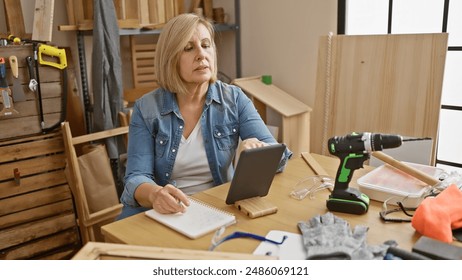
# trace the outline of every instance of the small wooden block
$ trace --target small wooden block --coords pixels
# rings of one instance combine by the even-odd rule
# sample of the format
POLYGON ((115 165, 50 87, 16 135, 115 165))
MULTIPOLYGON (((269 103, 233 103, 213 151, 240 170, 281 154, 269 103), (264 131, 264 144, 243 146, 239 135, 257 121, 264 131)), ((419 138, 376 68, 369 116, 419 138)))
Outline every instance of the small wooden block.
POLYGON ((261 197, 255 197, 247 199, 246 199, 235 202, 234 206, 251 218, 255 218, 275 213, 278 211, 277 207, 261 197))

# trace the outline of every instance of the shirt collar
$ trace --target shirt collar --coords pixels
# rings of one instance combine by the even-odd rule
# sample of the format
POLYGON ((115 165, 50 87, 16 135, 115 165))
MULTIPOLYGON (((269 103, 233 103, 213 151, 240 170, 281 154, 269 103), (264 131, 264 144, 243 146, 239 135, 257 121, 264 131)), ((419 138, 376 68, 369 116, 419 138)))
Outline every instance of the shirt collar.
MULTIPOLYGON (((163 103, 161 115, 166 115, 173 112, 179 116, 180 115, 179 110, 178 104, 174 94, 164 89, 161 91, 163 103)), ((206 99, 206 103, 205 101, 206 106, 210 106, 213 101, 219 104, 222 104, 222 97, 220 92, 219 92, 217 84, 219 81, 216 82, 211 84, 210 85, 207 92, 206 99)))

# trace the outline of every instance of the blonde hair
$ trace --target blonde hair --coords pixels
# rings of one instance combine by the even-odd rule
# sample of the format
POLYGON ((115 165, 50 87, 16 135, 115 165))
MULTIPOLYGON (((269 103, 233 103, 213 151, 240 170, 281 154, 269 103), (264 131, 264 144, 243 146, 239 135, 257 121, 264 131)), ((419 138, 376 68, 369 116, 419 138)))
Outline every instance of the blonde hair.
POLYGON ((216 46, 214 40, 214 27, 210 22, 203 18, 194 14, 180 14, 167 22, 160 35, 157 43, 155 59, 155 67, 159 86, 171 92, 176 93, 186 93, 187 91, 183 81, 180 76, 179 65, 180 56, 184 50, 185 47, 199 24, 203 24, 211 34, 211 42, 214 52, 214 63, 212 71, 212 76, 209 82, 212 83, 217 80, 217 63, 216 46))

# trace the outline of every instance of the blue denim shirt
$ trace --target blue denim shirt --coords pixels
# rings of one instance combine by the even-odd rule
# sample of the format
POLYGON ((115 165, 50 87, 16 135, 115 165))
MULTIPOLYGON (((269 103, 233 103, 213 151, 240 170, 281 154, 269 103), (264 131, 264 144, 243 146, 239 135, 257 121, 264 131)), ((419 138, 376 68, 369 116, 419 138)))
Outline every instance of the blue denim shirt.
MULTIPOLYGON (((184 121, 182 117, 174 94, 160 88, 137 100, 134 106, 129 129, 128 154, 126 174, 124 179, 125 185, 121 200, 125 206, 134 207, 140 206, 134 198, 135 189, 141 184, 146 182, 162 186, 171 183, 172 172, 184 127, 184 121)), ((259 115, 252 102, 239 87, 217 81, 209 86, 204 107, 200 120, 206 153, 215 186, 230 181, 233 173, 232 164, 238 146, 239 138, 245 139, 254 137, 266 143, 276 143, 276 141, 259 115)), ((287 148, 279 166, 278 172, 283 171, 288 160, 293 153, 287 148)))

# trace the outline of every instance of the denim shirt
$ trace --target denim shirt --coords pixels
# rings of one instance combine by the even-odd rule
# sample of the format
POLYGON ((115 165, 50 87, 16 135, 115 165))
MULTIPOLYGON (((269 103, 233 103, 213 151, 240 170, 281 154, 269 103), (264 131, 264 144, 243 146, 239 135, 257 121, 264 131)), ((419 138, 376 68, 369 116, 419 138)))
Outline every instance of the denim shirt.
MULTIPOLYGON (((121 197, 122 202, 125 206, 140 207, 134 197, 135 189, 142 183, 149 183, 161 186, 171 183, 172 172, 184 127, 184 121, 181 115, 175 95, 167 90, 160 88, 145 95, 136 101, 134 106, 129 129, 128 154, 124 191, 121 197)), ((252 102, 239 87, 217 81, 209 86, 206 96, 206 100, 200 120, 207 158, 215 186, 228 182, 232 178, 233 170, 232 164, 240 138, 245 139, 254 137, 266 143, 276 143, 276 141, 259 115, 252 102)), ((286 149, 279 165, 278 172, 282 172, 292 154, 290 150, 286 149)))

